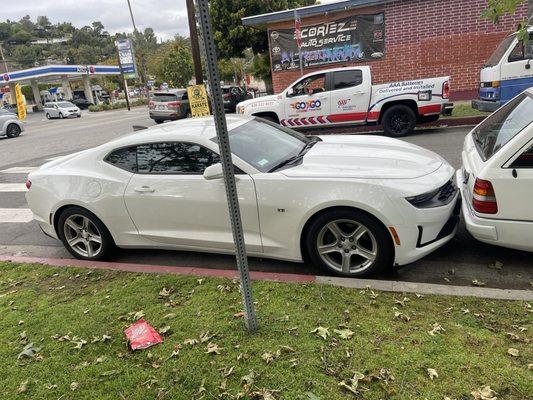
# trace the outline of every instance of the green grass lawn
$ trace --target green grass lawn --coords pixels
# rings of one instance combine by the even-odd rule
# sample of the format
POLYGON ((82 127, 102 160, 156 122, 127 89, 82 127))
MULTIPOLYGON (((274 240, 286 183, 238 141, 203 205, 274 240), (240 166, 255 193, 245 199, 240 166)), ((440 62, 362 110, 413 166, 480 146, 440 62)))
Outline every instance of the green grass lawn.
POLYGON ((486 116, 490 115, 490 113, 478 111, 471 106, 470 102, 459 102, 454 105, 453 113, 452 113, 451 117, 465 117, 482 116, 486 116))
POLYGON ((236 282, 223 279, 125 273, 0 263, 0 399, 263 399, 421 399, 475 399, 471 392, 490 384, 499 399, 531 399, 533 384, 531 337, 532 307, 526 303, 432 296, 403 295, 316 285, 254 282, 253 286, 260 326, 258 333, 247 335, 241 316, 241 297, 236 282), (128 349, 122 330, 142 314, 155 328, 164 330, 164 344, 134 352, 128 349), (35 357, 17 357, 30 342, 40 349, 35 357))

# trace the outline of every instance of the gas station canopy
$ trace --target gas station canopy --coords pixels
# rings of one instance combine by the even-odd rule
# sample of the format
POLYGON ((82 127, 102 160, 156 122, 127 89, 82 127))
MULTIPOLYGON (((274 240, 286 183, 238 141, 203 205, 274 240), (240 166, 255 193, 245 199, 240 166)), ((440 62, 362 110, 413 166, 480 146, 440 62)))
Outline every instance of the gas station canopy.
POLYGON ((41 109, 41 98, 38 86, 39 83, 48 83, 61 82, 63 88, 68 100, 72 100, 72 93, 70 89, 69 81, 82 80, 87 101, 94 102, 93 94, 90 83, 90 78, 98 76, 113 75, 120 75, 120 70, 119 66, 88 65, 48 65, 29 69, 9 72, 0 75, 0 87, 8 85, 10 89, 10 92, 14 93, 15 84, 26 85, 30 85, 33 92, 37 107, 41 109))

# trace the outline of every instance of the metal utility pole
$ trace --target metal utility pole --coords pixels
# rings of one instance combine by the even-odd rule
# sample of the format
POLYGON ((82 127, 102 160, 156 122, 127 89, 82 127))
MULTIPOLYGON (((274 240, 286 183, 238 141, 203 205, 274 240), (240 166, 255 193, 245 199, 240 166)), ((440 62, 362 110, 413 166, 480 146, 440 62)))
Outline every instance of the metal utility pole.
POLYGON ((194 0, 186 0, 186 4, 187 8, 190 37, 192 55, 194 66, 196 85, 203 84, 203 75, 201 61, 200 48, 198 38, 198 33, 196 25, 195 9, 194 0))
POLYGON ((259 329, 254 308, 244 237, 233 165, 229 137, 228 133, 218 70, 218 66, 208 5, 208 0, 198 0, 198 6, 199 20, 202 31, 210 89, 211 91, 213 111, 219 146, 230 216, 231 224, 236 251, 237 266, 240 274, 240 281, 245 312, 245 323, 248 330, 253 331, 259 329))
MULTIPOLYGON (((140 51, 140 55, 141 67, 142 73, 139 78, 142 84, 146 78, 145 60, 144 55, 144 51, 139 48, 138 49, 139 53, 140 51)), ((131 0, 127 0, 129 10, 134 30, 134 35, 139 32, 137 29, 130 1, 131 0)))
POLYGON ((7 72, 8 74, 9 70, 6 59, 5 59, 2 46, 2 43, 0 43, 0 56, 2 59, 4 66, 6 74, 7 72))

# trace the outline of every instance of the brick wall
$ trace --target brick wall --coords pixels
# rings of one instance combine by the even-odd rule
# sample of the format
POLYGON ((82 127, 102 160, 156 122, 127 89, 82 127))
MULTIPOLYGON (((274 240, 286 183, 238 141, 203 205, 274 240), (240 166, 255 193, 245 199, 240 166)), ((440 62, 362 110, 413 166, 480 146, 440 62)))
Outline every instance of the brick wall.
MULTIPOLYGON (((333 20, 349 15, 374 13, 384 11, 386 28, 385 55, 384 60, 374 61, 366 61, 361 64, 371 65, 374 83, 381 83, 400 80, 409 80, 427 77, 448 75, 452 76, 452 98, 458 100, 476 97, 479 83, 479 70, 502 39, 517 28, 517 23, 527 15, 527 3, 519 7, 515 15, 502 17, 499 25, 494 25, 489 21, 480 17, 486 6, 486 0, 397 0, 379 7, 370 7, 302 19, 302 25, 308 25, 333 20)), ((272 72, 274 89, 277 94, 300 76, 299 71, 272 72)), ((294 26, 292 21, 268 25, 269 29, 289 28, 294 26)), ((344 63, 313 69, 304 69, 304 73, 340 65, 348 65, 344 63)))

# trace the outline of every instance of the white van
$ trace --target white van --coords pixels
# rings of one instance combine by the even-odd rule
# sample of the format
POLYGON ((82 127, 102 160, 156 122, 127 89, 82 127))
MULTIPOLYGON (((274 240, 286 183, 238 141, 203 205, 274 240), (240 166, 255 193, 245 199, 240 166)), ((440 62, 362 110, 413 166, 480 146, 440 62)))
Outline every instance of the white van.
MULTIPOLYGON (((517 39, 517 32, 506 37, 500 44, 485 64, 480 73, 480 81, 479 98, 472 101, 473 108, 483 111, 493 112, 494 111, 528 88, 533 87, 533 59, 527 57, 524 44, 517 39)), ((529 46, 533 48, 533 27, 529 27, 529 46)), ((533 50, 528 53, 533 55, 533 50)))

